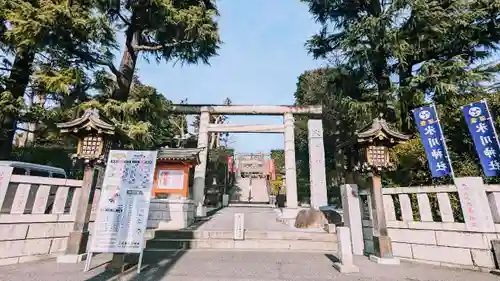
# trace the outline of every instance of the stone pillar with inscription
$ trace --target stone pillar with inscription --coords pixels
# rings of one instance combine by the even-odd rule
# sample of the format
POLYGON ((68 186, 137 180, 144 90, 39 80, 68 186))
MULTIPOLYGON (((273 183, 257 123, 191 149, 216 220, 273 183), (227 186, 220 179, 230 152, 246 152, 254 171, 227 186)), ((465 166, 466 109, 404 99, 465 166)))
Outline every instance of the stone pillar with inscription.
POLYGON ((308 121, 308 135, 309 157, 310 179, 311 206, 317 209, 322 206, 326 206, 328 205, 326 181, 325 158, 323 139, 323 133, 322 120, 312 119, 308 121))
POLYGON ((198 133, 198 147, 203 149, 199 154, 200 164, 195 167, 193 189, 193 200, 195 201, 196 209, 196 217, 204 217, 206 214, 205 207, 203 206, 203 202, 205 186, 206 171, 208 154, 208 139, 209 135, 208 128, 210 121, 210 113, 207 111, 202 111, 200 115, 200 121, 198 133))
POLYGON ((481 177, 458 177, 454 180, 457 188, 465 223, 467 230, 477 232, 488 232, 492 233, 495 232, 495 225, 490 205, 483 180, 481 177))
MULTIPOLYGON (((297 209, 298 205, 297 187, 296 170, 295 150, 294 133, 294 118, 292 113, 284 113, 284 123, 285 127, 284 134, 285 166, 286 190, 286 204, 287 208, 293 209, 297 209)), ((291 216, 295 217, 296 214, 292 214, 291 216)))

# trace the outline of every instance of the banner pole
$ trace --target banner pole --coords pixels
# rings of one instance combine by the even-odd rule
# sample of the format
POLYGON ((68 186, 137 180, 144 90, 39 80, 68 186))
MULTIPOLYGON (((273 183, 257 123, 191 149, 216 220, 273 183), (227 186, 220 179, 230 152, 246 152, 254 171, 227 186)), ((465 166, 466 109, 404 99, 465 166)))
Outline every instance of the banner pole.
POLYGON ((441 140, 443 143, 443 148, 445 149, 450 170, 450 173, 453 181, 455 184, 455 175, 452 164, 451 159, 446 142, 446 141, 441 125, 437 109, 434 103, 432 103, 432 107, 434 110, 438 123, 438 128, 441 135, 441 140))
POLYGON ((483 99, 482 102, 484 102, 486 110, 487 110, 492 127, 493 131, 498 147, 500 148, 500 141, 499 141, 496 129, 494 119, 493 121, 493 116, 492 116, 490 111, 489 108, 488 103, 486 99, 483 99))

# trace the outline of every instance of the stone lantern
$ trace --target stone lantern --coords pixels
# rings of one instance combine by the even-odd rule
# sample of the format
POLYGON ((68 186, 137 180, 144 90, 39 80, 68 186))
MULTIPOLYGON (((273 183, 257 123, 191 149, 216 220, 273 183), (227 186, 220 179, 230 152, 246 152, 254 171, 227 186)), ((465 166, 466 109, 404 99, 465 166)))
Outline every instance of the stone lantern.
POLYGON ((371 260, 381 263, 398 263, 399 261, 393 258, 392 247, 391 241, 387 229, 383 200, 381 177, 380 175, 382 171, 393 168, 389 155, 389 149, 398 144, 409 140, 410 136, 402 134, 391 128, 381 115, 379 118, 375 118, 370 125, 355 133, 353 138, 347 143, 341 146, 349 147, 350 151, 356 152, 350 162, 350 169, 354 172, 368 174, 371 178, 370 192, 371 202, 371 214, 373 225, 373 239, 375 255, 369 256, 371 260))
POLYGON ((69 134, 76 138, 78 142, 77 147, 77 152, 74 157, 85 161, 85 163, 100 164, 105 163, 109 150, 111 150, 114 143, 118 142, 115 126, 108 120, 100 115, 98 109, 87 109, 81 117, 65 123, 60 123, 56 125, 60 130, 60 132, 69 134))
POLYGON ((410 136, 402 134, 390 128, 386 121, 381 117, 374 119, 370 125, 355 133, 354 137, 350 142, 356 152, 352 169, 359 172, 370 172, 378 174, 382 170, 390 169, 392 166, 389 155, 389 149, 400 143, 408 140, 410 136))
MULTIPOLYGON (((116 127, 111 122, 101 116, 98 110, 94 109, 87 109, 81 117, 68 122, 56 124, 60 132, 68 134, 76 138, 78 142, 77 147, 77 153, 72 156, 77 161, 83 161, 84 165, 84 173, 83 182, 78 203, 75 212, 75 220, 72 232, 70 232, 66 249, 65 255, 58 257, 58 262, 67 263, 73 263, 78 262, 85 258, 86 248, 89 235, 88 227, 90 216, 92 203, 95 191, 96 182, 94 175, 104 166, 109 152, 117 141, 116 127)), ((98 179, 103 179, 101 174, 98 179)))

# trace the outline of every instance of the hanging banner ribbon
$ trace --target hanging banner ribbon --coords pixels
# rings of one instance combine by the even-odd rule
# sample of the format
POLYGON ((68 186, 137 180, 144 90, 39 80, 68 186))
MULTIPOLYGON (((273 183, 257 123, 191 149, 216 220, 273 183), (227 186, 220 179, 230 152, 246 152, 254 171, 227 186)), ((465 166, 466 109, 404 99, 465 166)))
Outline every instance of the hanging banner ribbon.
POLYGON ((473 138, 474 144, 479 157, 485 176, 500 176, 500 148, 497 135, 486 100, 482 100, 462 107, 462 111, 464 115, 466 123, 473 138))
POLYGON ((435 178, 442 177, 448 175, 454 177, 450 159, 448 153, 442 129, 438 117, 437 112, 434 105, 422 107, 412 110, 416 124, 419 130, 420 135, 427 157, 432 177, 435 178))

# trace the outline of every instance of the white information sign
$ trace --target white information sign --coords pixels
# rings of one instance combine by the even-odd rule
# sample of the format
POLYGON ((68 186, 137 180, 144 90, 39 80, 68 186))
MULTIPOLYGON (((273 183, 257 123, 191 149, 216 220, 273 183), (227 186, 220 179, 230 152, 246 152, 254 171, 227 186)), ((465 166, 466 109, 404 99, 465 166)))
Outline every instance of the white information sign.
POLYGON ((157 151, 138 151, 112 150, 109 155, 95 221, 89 252, 112 253, 141 253, 144 247, 144 236, 146 229, 153 182, 157 155, 157 151))
POLYGON ((160 169, 157 176, 158 186, 159 189, 172 189, 176 190, 179 189, 179 190, 184 188, 184 171, 182 170, 168 169, 160 169))

